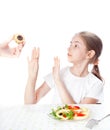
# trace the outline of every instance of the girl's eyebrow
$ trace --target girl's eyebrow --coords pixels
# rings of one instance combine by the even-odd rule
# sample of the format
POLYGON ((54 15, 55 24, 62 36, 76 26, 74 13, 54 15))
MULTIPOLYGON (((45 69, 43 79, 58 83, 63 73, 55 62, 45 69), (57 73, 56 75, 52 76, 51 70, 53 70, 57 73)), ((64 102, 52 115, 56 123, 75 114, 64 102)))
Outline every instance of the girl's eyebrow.
POLYGON ((72 39, 70 42, 70 44, 75 43, 81 45, 82 45, 82 42, 76 39, 72 39))
POLYGON ((82 43, 76 40, 73 42, 78 43, 82 43))
POLYGON ((70 41, 70 43, 74 43, 73 42, 81 44, 82 43, 76 40, 72 40, 74 41, 70 41))

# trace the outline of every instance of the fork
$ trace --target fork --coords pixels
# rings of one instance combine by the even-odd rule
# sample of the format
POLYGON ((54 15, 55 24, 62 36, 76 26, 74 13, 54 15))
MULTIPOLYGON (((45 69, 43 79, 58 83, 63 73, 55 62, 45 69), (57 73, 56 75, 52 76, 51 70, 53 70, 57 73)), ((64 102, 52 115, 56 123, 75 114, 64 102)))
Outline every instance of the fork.
POLYGON ((101 120, 94 119, 90 119, 86 125, 86 127, 91 129, 96 125, 98 125, 98 123, 107 117, 110 116, 110 114, 107 114, 107 115, 100 119, 101 120))

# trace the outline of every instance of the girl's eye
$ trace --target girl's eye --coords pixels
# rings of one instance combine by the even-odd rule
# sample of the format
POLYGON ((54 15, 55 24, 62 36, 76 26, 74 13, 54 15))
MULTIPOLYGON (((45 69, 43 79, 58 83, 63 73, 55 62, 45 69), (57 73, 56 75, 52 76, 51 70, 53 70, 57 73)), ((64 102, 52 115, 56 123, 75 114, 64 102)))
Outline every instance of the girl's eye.
POLYGON ((72 44, 72 41, 70 41, 70 44, 72 44))
POLYGON ((75 47, 78 47, 78 45, 75 45, 75 47))

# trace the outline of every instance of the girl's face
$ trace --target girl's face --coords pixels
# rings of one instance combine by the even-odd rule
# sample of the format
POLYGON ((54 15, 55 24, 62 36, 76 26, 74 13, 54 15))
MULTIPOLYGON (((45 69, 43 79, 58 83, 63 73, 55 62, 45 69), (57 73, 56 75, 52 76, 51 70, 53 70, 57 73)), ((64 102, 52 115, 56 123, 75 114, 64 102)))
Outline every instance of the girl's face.
POLYGON ((85 59, 86 61, 87 52, 88 52, 85 44, 84 43, 84 42, 80 36, 79 35, 75 35, 72 39, 72 42, 71 40, 70 45, 68 49, 68 61, 72 63, 82 63, 85 59))

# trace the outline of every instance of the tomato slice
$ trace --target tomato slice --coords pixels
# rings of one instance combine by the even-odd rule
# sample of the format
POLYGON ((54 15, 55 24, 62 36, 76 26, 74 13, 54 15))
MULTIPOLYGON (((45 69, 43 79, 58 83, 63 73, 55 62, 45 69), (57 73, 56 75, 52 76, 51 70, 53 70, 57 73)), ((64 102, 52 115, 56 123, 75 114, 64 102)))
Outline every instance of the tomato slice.
POLYGON ((78 106, 73 106, 73 109, 76 110, 80 109, 80 107, 78 106))
POLYGON ((85 116, 85 114, 81 113, 77 113, 76 112, 77 116, 85 116))
POLYGON ((66 118, 66 116, 67 115, 63 114, 63 117, 66 118))
POLYGON ((73 106, 69 105, 68 108, 69 109, 73 109, 76 110, 81 108, 78 106, 73 106))
POLYGON ((73 109, 73 106, 70 106, 69 104, 68 109, 73 109))

